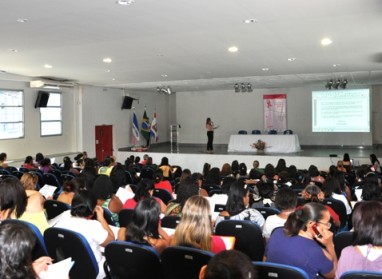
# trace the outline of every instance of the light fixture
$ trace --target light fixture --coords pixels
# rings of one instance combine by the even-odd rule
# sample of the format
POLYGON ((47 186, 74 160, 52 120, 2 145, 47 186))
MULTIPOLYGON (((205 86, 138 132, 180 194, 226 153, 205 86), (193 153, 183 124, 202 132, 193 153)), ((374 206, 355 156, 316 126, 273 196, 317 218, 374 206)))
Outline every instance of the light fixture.
POLYGON ((122 5, 126 6, 131 4, 134 3, 134 0, 118 0, 116 3, 120 5, 122 5))
POLYGON ((238 47, 234 46, 232 46, 228 48, 228 51, 231 52, 237 52, 238 51, 238 47))
POLYGON ((346 78, 344 79, 339 79, 335 81, 332 79, 326 82, 325 87, 327 89, 332 90, 330 89, 335 89, 337 90, 338 88, 345 89, 347 85, 348 82, 346 78))
POLYGON ((290 62, 292 62, 296 60, 296 58, 293 57, 286 59, 290 62))
POLYGON ((21 18, 17 19, 17 22, 20 23, 24 23, 28 22, 28 19, 26 18, 21 18))
POLYGON ((157 86, 157 91, 158 93, 162 93, 170 95, 176 92, 173 92, 170 86, 157 86))
POLYGON ((332 44, 332 40, 329 38, 323 38, 321 41, 321 45, 323 46, 327 46, 331 44, 332 44))
POLYGON ((110 58, 104 58, 103 61, 105 63, 111 63, 112 61, 112 59, 110 58))
POLYGON ((258 19, 257 19, 251 18, 253 19, 247 19, 243 21, 243 22, 247 24, 254 23, 258 23, 259 22, 258 19))
POLYGON ((236 93, 243 92, 241 93, 248 92, 253 92, 252 85, 251 83, 247 83, 243 82, 241 83, 235 83, 234 85, 234 89, 235 93, 236 93))
POLYGON ((49 69, 53 68, 53 66, 49 64, 45 64, 44 67, 45 68, 49 69))

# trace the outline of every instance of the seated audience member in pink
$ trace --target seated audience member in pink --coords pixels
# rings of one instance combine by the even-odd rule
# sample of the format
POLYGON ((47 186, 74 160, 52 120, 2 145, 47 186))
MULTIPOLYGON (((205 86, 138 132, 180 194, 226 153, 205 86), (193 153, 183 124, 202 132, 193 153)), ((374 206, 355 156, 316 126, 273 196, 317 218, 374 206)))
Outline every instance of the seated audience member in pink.
POLYGON ((217 254, 211 259, 209 263, 201 268, 199 276, 199 279, 257 279, 258 277, 254 267, 249 257, 245 254, 237 250, 226 250, 228 251, 223 251, 217 254))
POLYGON ((331 225, 330 220, 330 214, 324 205, 312 202, 305 205, 290 214, 283 228, 276 229, 270 237, 266 247, 264 259, 265 261, 295 266, 305 270, 311 279, 316 279, 318 273, 325 278, 333 278, 336 270, 337 260, 333 242, 333 233, 329 230, 331 225))
POLYGON ((38 168, 38 166, 34 164, 33 157, 31 156, 26 156, 24 163, 20 166, 22 167, 30 170, 34 170, 38 168))
POLYGON ((166 190, 170 193, 171 193, 172 195, 173 191, 171 184, 168 180, 164 180, 163 173, 164 172, 160 169, 156 170, 158 171, 155 171, 155 188, 158 189, 162 189, 166 190))
POLYGON ((382 272, 382 203, 377 201, 366 201, 358 204, 353 213, 352 220, 354 228, 353 245, 343 249, 340 256, 336 273, 336 278, 340 278, 343 273, 347 271, 358 270, 382 272))
MULTIPOLYGON (((139 201, 142 199, 148 198, 153 196, 154 190, 154 184, 151 180, 145 179, 143 179, 138 183, 137 188, 135 192, 135 194, 133 198, 126 200, 126 201, 123 206, 124 209, 134 209, 139 201)), ((166 213, 166 206, 163 202, 163 201, 158 198, 155 197, 156 201, 160 204, 161 210, 162 213, 166 213)))
POLYGON ((118 235, 118 240, 125 241, 131 241, 137 243, 149 245, 156 249, 160 253, 169 246, 170 242, 170 238, 166 232, 162 228, 159 221, 160 219, 160 207, 157 201, 153 198, 147 198, 139 201, 136 207, 135 207, 131 222, 127 226, 126 228, 120 228, 118 235))
POLYGON ((181 245, 189 246, 213 252, 214 253, 218 253, 226 249, 224 242, 219 236, 212 235, 212 225, 210 205, 207 199, 201 196, 191 196, 186 202, 182 210, 182 217, 176 229, 171 242, 172 246, 183 246, 181 245))

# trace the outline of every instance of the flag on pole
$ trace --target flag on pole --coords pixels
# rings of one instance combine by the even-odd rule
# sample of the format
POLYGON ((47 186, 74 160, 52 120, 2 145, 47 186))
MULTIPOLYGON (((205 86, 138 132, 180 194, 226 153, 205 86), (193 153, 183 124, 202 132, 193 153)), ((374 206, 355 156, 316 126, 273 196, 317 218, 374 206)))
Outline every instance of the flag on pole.
POLYGON ((132 140, 131 140, 134 145, 135 145, 139 142, 140 138, 139 133, 139 126, 138 121, 134 110, 133 114, 132 123, 132 140))
POLYGON ((157 127, 157 118, 156 111, 154 111, 153 117, 150 129, 150 136, 156 141, 154 142, 158 142, 159 139, 157 127))
POLYGON ((141 125, 141 133, 144 139, 148 140, 150 137, 150 127, 149 118, 148 118, 146 113, 146 109, 145 108, 144 112, 141 125))

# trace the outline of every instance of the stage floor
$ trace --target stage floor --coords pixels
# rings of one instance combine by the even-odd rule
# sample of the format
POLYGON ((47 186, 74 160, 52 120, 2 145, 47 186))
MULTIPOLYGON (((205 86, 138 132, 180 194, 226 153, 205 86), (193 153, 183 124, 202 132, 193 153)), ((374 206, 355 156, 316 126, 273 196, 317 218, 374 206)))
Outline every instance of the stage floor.
POLYGON ((348 153, 354 161, 354 165, 357 166, 364 164, 370 164, 369 155, 373 153, 377 155, 378 158, 382 159, 382 149, 374 148, 357 148, 333 147, 329 148, 301 146, 302 151, 294 153, 268 153, 249 152, 227 152, 228 145, 218 144, 214 145, 214 154, 209 154, 206 150, 206 145, 198 144, 179 144, 179 153, 173 145, 173 152, 171 152, 171 147, 170 143, 151 144, 148 150, 140 152, 131 151, 131 147, 119 148, 117 158, 119 162, 123 162, 127 157, 131 155, 143 157, 144 154, 149 154, 153 159, 155 164, 159 164, 163 156, 168 157, 171 165, 179 165, 192 171, 201 172, 203 165, 207 162, 213 167, 221 168, 224 163, 230 163, 234 160, 238 160, 239 163, 244 162, 251 169, 253 160, 258 160, 262 168, 269 163, 276 165, 279 158, 284 158, 288 165, 294 165, 298 168, 302 169, 306 169, 312 164, 316 165, 319 169, 327 171, 330 165, 336 165, 337 161, 342 159, 344 153, 348 153), (329 155, 338 155, 336 157, 329 155))

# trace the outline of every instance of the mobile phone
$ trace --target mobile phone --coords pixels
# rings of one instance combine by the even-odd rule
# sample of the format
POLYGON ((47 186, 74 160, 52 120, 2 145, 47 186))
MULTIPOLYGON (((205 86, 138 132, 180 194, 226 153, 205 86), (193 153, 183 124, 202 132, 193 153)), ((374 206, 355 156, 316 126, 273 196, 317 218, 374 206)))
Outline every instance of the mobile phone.
POLYGON ((312 225, 312 228, 314 232, 316 237, 321 238, 322 238, 322 236, 318 230, 318 224, 316 223, 312 225))

